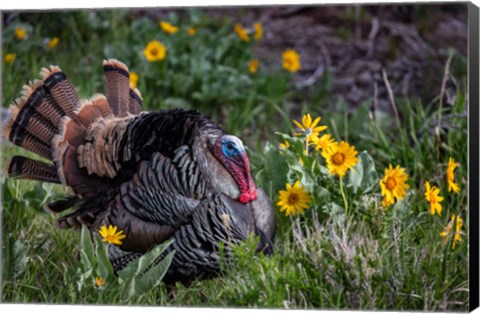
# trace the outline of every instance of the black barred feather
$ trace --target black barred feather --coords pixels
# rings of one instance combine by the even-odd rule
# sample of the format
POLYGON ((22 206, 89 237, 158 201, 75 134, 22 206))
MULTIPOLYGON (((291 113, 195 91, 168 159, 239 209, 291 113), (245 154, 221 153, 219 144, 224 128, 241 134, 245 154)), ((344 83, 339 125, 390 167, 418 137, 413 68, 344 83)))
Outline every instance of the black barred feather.
POLYGON ((137 89, 133 89, 135 90, 130 89, 129 96, 129 102, 128 109, 129 107, 129 112, 134 115, 138 115, 142 110, 142 98, 140 93, 137 89))
POLYGON ((48 203, 44 205, 44 209, 50 212, 55 213, 59 213, 64 211, 72 207, 80 202, 81 202, 81 200, 78 196, 74 195, 75 196, 69 196, 63 199, 58 200, 48 203))
POLYGON ((9 176, 14 177, 20 179, 26 179, 35 180, 53 183, 60 183, 57 173, 56 168, 53 164, 49 164, 36 160, 31 159, 23 156, 14 156, 7 164, 6 168, 6 172, 9 176))
POLYGON ((44 86, 50 93, 52 97, 54 102, 60 106, 67 116, 71 118, 71 119, 75 119, 76 115, 75 113, 77 109, 80 104, 80 100, 78 95, 75 89, 65 74, 58 69, 58 71, 52 72, 44 81, 44 86))
POLYGON ((130 84, 128 68, 122 63, 117 60, 107 60, 109 61, 104 61, 103 66, 105 77, 106 96, 115 116, 122 117, 126 116, 129 110, 130 96, 130 84))

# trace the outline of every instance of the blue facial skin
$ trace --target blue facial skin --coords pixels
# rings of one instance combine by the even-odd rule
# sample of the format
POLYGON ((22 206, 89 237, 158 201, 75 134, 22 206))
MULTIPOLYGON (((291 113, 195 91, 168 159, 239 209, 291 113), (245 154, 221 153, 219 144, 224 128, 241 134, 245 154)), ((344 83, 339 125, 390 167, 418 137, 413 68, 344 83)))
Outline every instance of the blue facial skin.
POLYGON ((243 155, 244 151, 244 148, 242 147, 238 147, 236 143, 229 141, 222 143, 222 152, 224 155, 225 156, 230 159, 233 158, 237 158, 243 155))

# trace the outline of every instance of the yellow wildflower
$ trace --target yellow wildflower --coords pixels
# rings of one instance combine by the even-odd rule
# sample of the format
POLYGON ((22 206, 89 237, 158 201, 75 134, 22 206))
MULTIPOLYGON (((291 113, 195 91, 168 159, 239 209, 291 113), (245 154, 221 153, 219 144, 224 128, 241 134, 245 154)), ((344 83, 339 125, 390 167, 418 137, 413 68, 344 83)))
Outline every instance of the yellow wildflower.
POLYGON ((253 74, 257 72, 260 65, 260 63, 258 59, 254 59, 249 62, 249 72, 253 74))
POLYGON ((6 64, 12 64, 16 58, 16 54, 14 53, 7 53, 6 55, 5 53, 4 60, 6 64))
POLYGON ((240 39, 241 39, 246 42, 248 42, 250 41, 250 37, 248 34, 248 33, 247 29, 243 28, 241 24, 237 23, 234 27, 234 31, 240 39))
POLYGON ((284 149, 288 149, 290 147, 290 143, 288 141, 284 141, 284 142, 279 144, 279 147, 284 149))
POLYGON ((301 133, 296 133, 294 134, 298 136, 304 134, 305 134, 306 137, 308 142, 312 142, 317 136, 318 138, 319 133, 327 129, 327 126, 322 126, 324 125, 317 126, 321 120, 321 117, 317 117, 312 123, 312 120, 311 115, 308 113, 302 117, 302 121, 301 125, 298 121, 294 120, 293 119, 293 123, 303 132, 301 133))
POLYGON ((169 23, 164 21, 160 21, 159 24, 159 25, 164 32, 168 34, 172 34, 177 32, 179 28, 169 23))
POLYGON ((426 191, 424 195, 427 201, 430 205, 430 212, 433 216, 436 212, 441 217, 442 207, 440 203, 442 202, 444 198, 438 195, 440 191, 439 188, 434 186, 432 188, 427 180, 425 183, 425 187, 426 191))
POLYGON ((59 38, 58 37, 54 37, 49 40, 48 39, 47 46, 49 49, 53 49, 57 46, 59 42, 59 38))
POLYGON ((147 61, 152 62, 160 61, 164 59, 166 59, 165 58, 167 54, 167 49, 162 43, 157 40, 151 40, 147 45, 143 52, 145 57, 146 57, 147 61))
POLYGON ((100 227, 99 234, 103 237, 102 241, 105 242, 116 245, 120 245, 122 244, 121 240, 125 238, 127 236, 124 235, 122 230, 121 230, 117 232, 117 226, 115 226, 109 225, 108 228, 104 225, 100 227))
POLYGON ((26 33, 27 35, 26 29, 22 27, 16 27, 15 30, 15 37, 19 40, 24 40, 26 37, 26 33))
POLYGON ((446 175, 448 187, 448 192, 452 191, 452 189, 454 193, 458 193, 459 192, 459 188, 458 184, 454 182, 454 171, 456 167, 460 164, 456 163, 455 163, 454 159, 450 157, 447 169, 446 175))
POLYGON ((286 190, 279 191, 279 200, 277 204, 280 208, 281 212, 285 211, 285 215, 296 215, 297 211, 298 212, 303 215, 303 210, 309 207, 308 204, 311 200, 309 193, 305 191, 304 187, 300 186, 300 182, 297 180, 292 187, 290 184, 286 183, 286 190))
POLYGON ((106 282, 104 278, 100 277, 96 277, 95 280, 95 284, 97 287, 101 287, 106 285, 106 282))
POLYGON ((188 28, 186 31, 187 35, 192 36, 196 35, 197 31, 194 27, 190 27, 192 28, 188 28))
POLYGON ((354 146, 350 146, 347 142, 343 141, 340 143, 335 142, 331 144, 325 149, 321 153, 325 159, 327 163, 327 167, 331 175, 338 175, 343 178, 347 170, 353 168, 359 160, 356 156, 357 156, 358 152, 356 151, 354 146))
POLYGON ((451 233, 451 230, 455 220, 456 217, 456 220, 454 236, 452 244, 452 249, 455 249, 456 243, 462 241, 462 235, 466 234, 461 230, 461 229, 463 225, 463 219, 459 216, 452 215, 451 217, 451 221, 445 226, 444 231, 440 232, 440 236, 445 238, 444 241, 448 241, 448 237, 451 233))
POLYGON ((329 134, 325 134, 320 137, 317 137, 313 139, 313 141, 312 145, 313 145, 317 146, 314 148, 317 150, 323 150, 327 149, 330 145, 331 144, 335 142, 335 140, 331 138, 331 135, 329 134))
POLYGON ((258 22, 254 24, 254 37, 257 41, 263 38, 263 28, 261 23, 258 22))
POLYGON ((137 72, 132 71, 131 73, 130 71, 130 78, 129 76, 130 82, 130 87, 132 90, 136 88, 138 84, 139 78, 139 76, 137 72))
POLYGON ((399 165, 394 169, 391 163, 387 169, 386 167, 384 177, 380 181, 381 192, 384 197, 383 202, 383 206, 386 207, 395 203, 395 198, 399 200, 403 199, 406 194, 406 189, 410 187, 405 183, 408 178, 408 174, 404 173, 405 169, 399 167, 399 165))
POLYGON ((288 49, 283 52, 282 58, 283 60, 283 68, 288 71, 293 73, 298 71, 301 67, 300 58, 299 54, 294 50, 290 49, 288 49))

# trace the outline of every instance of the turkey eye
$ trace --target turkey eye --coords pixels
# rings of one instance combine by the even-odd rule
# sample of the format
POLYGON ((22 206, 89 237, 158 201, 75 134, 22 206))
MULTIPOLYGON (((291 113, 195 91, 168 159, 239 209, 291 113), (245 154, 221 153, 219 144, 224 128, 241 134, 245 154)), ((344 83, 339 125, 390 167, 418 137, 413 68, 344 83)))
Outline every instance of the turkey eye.
POLYGON ((233 149, 233 145, 230 143, 229 143, 226 145, 227 149, 232 150, 233 149))

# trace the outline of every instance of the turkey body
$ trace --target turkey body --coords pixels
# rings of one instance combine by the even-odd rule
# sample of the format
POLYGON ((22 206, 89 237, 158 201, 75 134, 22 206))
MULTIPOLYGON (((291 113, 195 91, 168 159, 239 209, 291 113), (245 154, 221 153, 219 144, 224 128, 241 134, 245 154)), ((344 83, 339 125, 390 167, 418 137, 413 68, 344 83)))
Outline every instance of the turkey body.
POLYGON ((232 244, 239 244, 253 234, 259 236, 258 252, 272 253, 275 224, 272 204, 265 192, 256 188, 250 173, 250 165, 242 142, 237 137, 227 134, 209 118, 194 110, 173 109, 150 112, 141 112, 142 99, 139 91, 130 89, 128 67, 116 60, 104 61, 106 95, 95 94, 90 100, 81 101, 66 75, 55 65, 41 71, 42 80, 37 80, 24 87, 22 96, 11 105, 11 118, 4 130, 4 135, 13 143, 46 158, 47 162, 16 155, 7 165, 7 173, 13 177, 63 184, 71 188, 73 194, 44 206, 48 210, 57 213, 72 210, 56 220, 59 228, 78 228, 85 223, 93 235, 103 226, 112 225, 123 231, 126 237, 119 246, 109 246, 109 257, 116 271, 121 270, 131 261, 141 256, 156 245, 173 239, 165 254, 176 251, 165 278, 167 282, 209 278, 218 275, 220 270, 220 246, 226 247, 227 257, 232 244))

